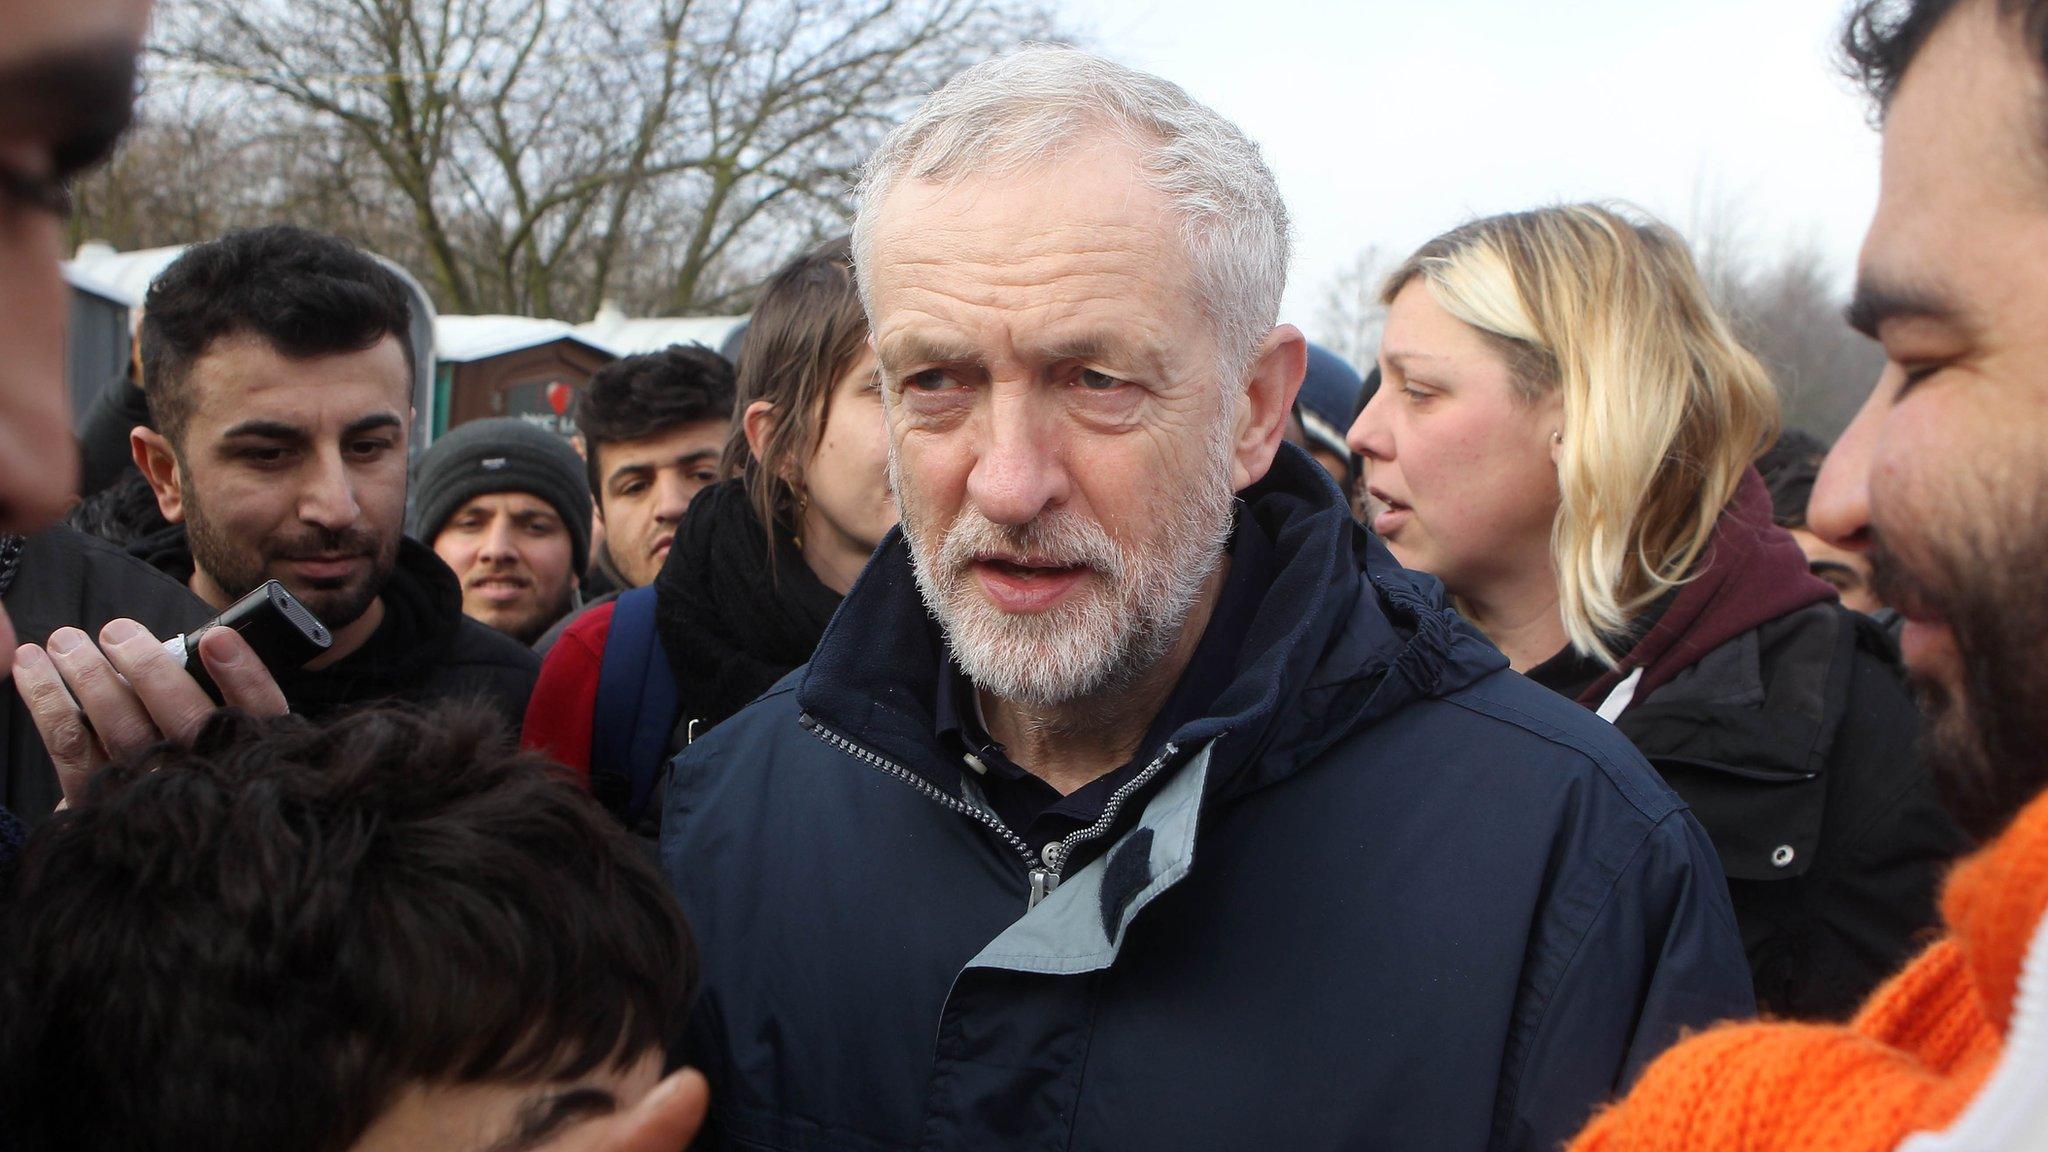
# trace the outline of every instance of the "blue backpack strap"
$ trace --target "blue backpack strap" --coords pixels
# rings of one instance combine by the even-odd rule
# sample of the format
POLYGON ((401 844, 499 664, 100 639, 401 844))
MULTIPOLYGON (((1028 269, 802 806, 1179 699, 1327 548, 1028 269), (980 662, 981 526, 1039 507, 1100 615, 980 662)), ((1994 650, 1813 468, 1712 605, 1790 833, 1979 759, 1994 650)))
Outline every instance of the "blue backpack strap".
POLYGON ((617 597, 601 664, 593 720, 591 767, 594 788, 601 773, 612 773, 625 777, 626 808, 622 815, 629 827, 637 826, 647 808, 665 759, 678 707, 678 693, 671 666, 655 632, 655 588, 649 586, 628 590, 617 597))

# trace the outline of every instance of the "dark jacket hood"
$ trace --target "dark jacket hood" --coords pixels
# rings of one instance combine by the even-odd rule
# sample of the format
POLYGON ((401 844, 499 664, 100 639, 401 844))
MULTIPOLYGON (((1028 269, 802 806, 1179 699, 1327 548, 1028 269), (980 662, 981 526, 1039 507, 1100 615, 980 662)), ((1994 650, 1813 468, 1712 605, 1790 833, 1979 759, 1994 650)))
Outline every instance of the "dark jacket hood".
MULTIPOLYGON (((1266 477, 1240 494, 1236 531, 1263 534, 1274 573, 1252 618, 1236 672, 1207 714, 1182 726, 1170 739, 1185 751, 1215 740, 1208 779, 1211 794, 1239 795, 1285 778, 1329 746, 1415 700, 1453 692, 1506 665, 1505 657, 1450 608, 1436 579, 1400 568, 1384 545, 1352 519, 1348 504, 1324 470, 1299 448, 1284 443, 1266 477)), ((913 577, 907 544, 898 528, 887 537, 827 629, 798 686, 798 706, 818 721, 923 775, 950 794, 959 791, 959 767, 936 748, 932 720, 943 638, 925 609, 913 577)))
POLYGON ((1833 587, 1812 574, 1805 556, 1789 532, 1775 524, 1769 491, 1758 472, 1750 467, 1717 522, 1696 574, 1678 590, 1663 613, 1613 670, 1582 692, 1579 702, 1597 708, 1619 682, 1640 667, 1644 670, 1633 699, 1639 702, 1726 642, 1805 607, 1837 598, 1833 587))

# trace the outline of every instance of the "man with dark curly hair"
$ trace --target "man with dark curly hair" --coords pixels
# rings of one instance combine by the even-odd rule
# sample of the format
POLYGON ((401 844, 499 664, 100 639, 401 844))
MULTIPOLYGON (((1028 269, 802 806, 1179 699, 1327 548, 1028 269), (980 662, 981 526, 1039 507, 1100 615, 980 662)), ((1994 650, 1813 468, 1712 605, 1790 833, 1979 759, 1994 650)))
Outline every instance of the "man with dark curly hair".
POLYGON ((371 710, 325 725, 220 712, 187 748, 168 743, 107 768, 87 784, 80 803, 37 831, 1 913, 10 927, 0 967, 0 1115, 15 1152, 209 1148, 357 1152, 405 1149, 671 1151, 685 1144, 704 1106, 702 1078, 688 1072, 662 1080, 665 1040, 680 1024, 695 978, 694 950, 680 911, 647 855, 555 768, 503 741, 491 713, 452 709, 426 715, 371 710))

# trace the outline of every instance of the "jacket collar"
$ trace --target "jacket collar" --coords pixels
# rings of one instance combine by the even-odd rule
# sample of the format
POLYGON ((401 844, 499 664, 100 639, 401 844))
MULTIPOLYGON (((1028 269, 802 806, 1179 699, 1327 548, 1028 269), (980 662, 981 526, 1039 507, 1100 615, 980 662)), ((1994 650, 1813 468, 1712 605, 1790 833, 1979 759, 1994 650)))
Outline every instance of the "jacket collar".
POLYGON ((1716 648, 1771 621, 1837 596, 1833 587, 1813 575, 1797 542, 1773 521, 1768 488, 1754 467, 1746 470, 1732 499, 1718 518, 1702 559, 1657 621, 1625 655, 1615 669, 1586 689, 1578 699, 1589 707, 1597 707, 1619 683, 1640 668, 1643 672, 1632 696, 1637 704, 1716 648))
MULTIPOLYGON (((1180 725, 1171 740, 1182 749, 1211 748, 1206 780, 1208 794, 1239 795, 1285 778, 1331 745, 1413 701, 1454 691, 1505 665, 1499 652, 1449 608, 1436 580, 1400 569, 1384 546, 1351 519, 1348 504, 1324 470, 1298 448, 1284 444, 1266 478, 1241 493, 1240 531, 1262 532, 1271 556, 1271 578, 1253 613, 1236 672, 1205 713, 1180 725)), ((798 706, 821 724, 918 774, 950 795, 960 795, 960 767, 937 745, 933 721, 942 639, 916 588, 906 544, 898 528, 887 537, 835 615, 797 688, 798 706)))

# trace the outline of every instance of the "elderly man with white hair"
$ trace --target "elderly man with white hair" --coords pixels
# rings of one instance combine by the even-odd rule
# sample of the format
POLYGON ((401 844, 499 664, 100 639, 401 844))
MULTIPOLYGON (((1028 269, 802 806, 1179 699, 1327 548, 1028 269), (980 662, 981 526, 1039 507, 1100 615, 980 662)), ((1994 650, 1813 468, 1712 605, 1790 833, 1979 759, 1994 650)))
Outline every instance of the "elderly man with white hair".
POLYGON ((1508 673, 1501 655, 1358 525, 1326 473, 1280 437, 1304 369, 1303 336, 1277 320, 1288 255, 1287 221, 1272 175, 1243 133, 1169 83, 1076 51, 1038 47, 988 62, 951 81, 884 142, 863 175, 854 253, 879 363, 902 528, 882 543, 808 664, 678 757, 666 783, 661 854, 701 941, 704 988, 682 1047, 714 1087, 705 1145, 752 1149, 1553 1148, 1679 1031, 1751 1011, 1747 966, 1711 844, 1632 748, 1602 722, 1508 673))

